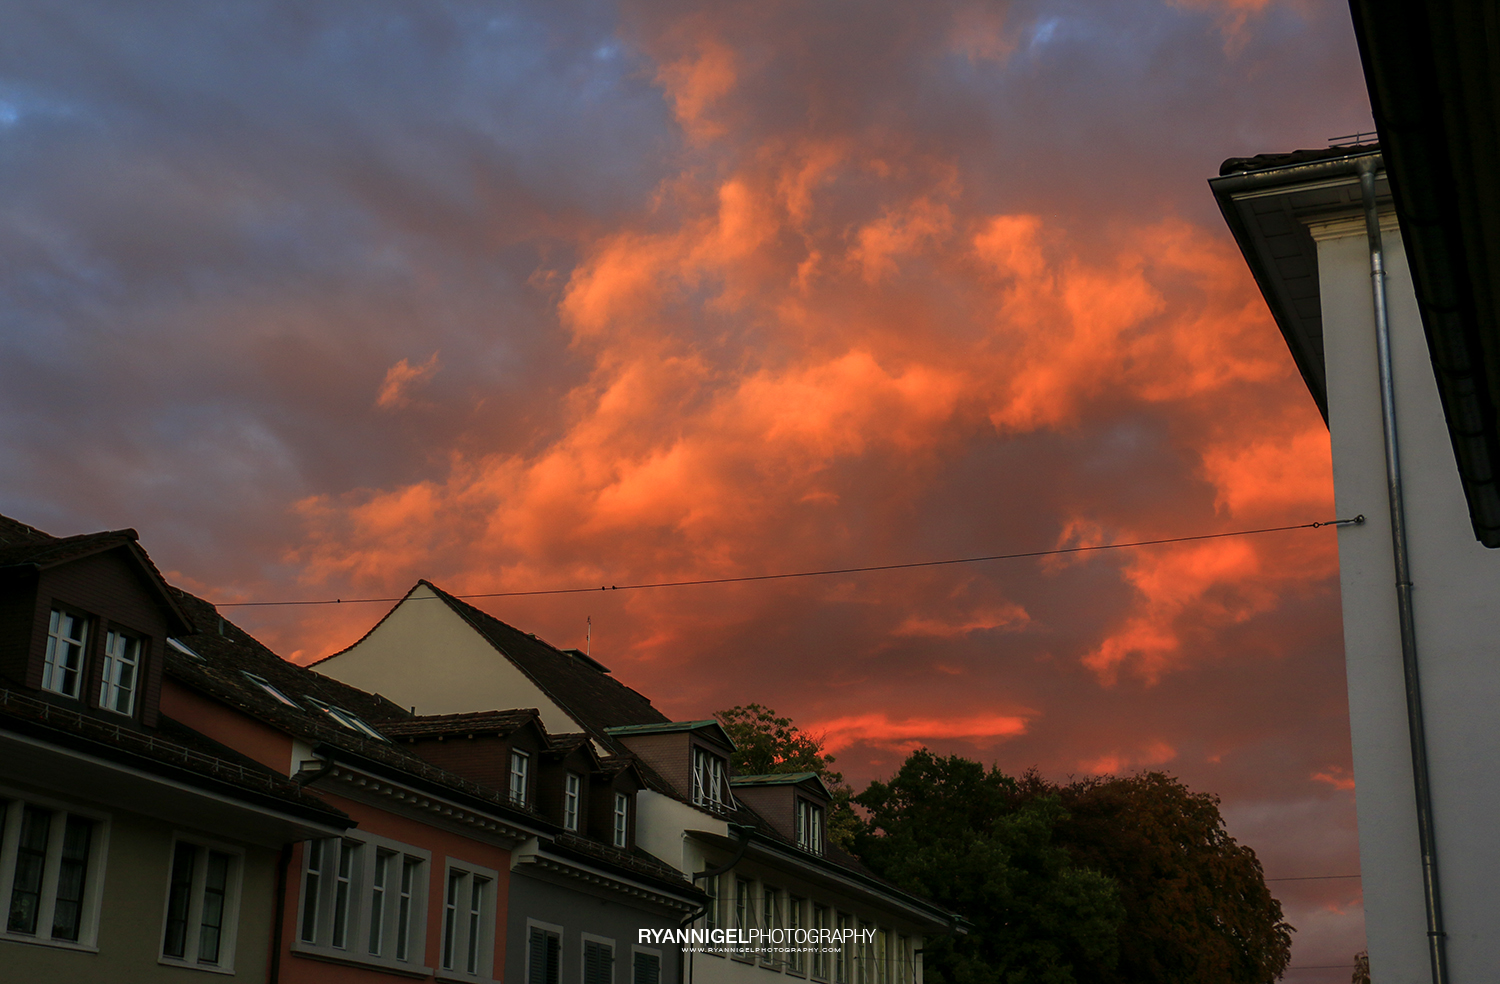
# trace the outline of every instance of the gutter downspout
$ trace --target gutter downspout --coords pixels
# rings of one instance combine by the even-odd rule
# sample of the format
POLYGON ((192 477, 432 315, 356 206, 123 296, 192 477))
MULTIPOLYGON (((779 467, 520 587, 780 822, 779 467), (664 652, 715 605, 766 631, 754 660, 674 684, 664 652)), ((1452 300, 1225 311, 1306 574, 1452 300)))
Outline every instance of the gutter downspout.
POLYGON ((1409 558, 1396 419, 1390 337, 1382 243, 1375 194, 1375 157, 1359 160, 1358 169, 1370 256, 1390 517, 1401 646, 1424 893, 1432 984, 1447 984, 1448 977, 1433 820, 1433 814, 1423 712, 1420 689, 1409 558))

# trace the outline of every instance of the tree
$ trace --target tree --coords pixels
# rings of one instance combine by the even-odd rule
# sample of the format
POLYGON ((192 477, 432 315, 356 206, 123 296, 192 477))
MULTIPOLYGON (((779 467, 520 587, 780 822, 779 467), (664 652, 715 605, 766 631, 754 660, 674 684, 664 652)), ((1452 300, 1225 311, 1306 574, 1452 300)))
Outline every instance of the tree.
POLYGON ((859 820, 850 805, 853 792, 841 773, 832 769, 835 756, 823 753, 824 737, 812 735, 797 728, 790 718, 777 716, 775 710, 754 703, 716 712, 715 716, 737 746, 730 762, 736 772, 743 775, 756 775, 813 772, 819 775, 829 788, 833 798, 827 821, 828 839, 846 851, 851 850, 859 820))
POLYGON ((1108 877, 1075 862, 1052 834, 1065 815, 1057 798, 1034 797, 1021 802, 1014 779, 957 756, 941 758, 922 748, 911 755, 889 783, 872 783, 855 801, 870 813, 855 846, 866 864, 897 885, 961 913, 973 924, 969 934, 935 937, 924 942, 924 965, 929 984, 1073 984, 1114 966, 1123 912, 1116 887, 1108 877))
POLYGON ((1058 799, 1064 813, 1055 834, 1077 862, 1111 877, 1119 885, 1126 916, 1120 930, 1119 962, 1112 971, 1079 979, 1100 984, 1147 981, 1169 984, 1210 981, 1232 984, 1268 984, 1280 977, 1289 962, 1292 927, 1283 921, 1280 903, 1271 895, 1255 852, 1227 834, 1215 795, 1191 792, 1177 780, 1159 772, 1126 777, 1093 777, 1059 787, 1045 782, 1032 770, 1018 784, 1019 801, 1058 799))
POLYGON ((914 752, 888 784, 874 783, 855 800, 870 813, 857 845, 863 860, 878 873, 961 913, 975 925, 969 936, 929 941, 925 956, 932 980, 960 984, 1032 981, 1073 984, 1198 984, 1271 984, 1288 966, 1292 930, 1266 886, 1258 858, 1226 833, 1215 796, 1193 792, 1163 773, 1091 778, 1060 786, 1045 781, 1034 770, 1015 780, 961 757, 940 758, 924 749, 914 752))

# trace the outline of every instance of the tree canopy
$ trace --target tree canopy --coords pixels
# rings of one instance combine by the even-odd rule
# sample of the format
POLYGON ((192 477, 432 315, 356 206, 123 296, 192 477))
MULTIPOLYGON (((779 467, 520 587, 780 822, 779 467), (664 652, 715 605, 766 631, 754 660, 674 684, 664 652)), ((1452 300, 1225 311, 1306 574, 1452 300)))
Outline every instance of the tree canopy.
POLYGON ((1255 853, 1228 836, 1214 796, 1193 792, 1163 773, 1091 778, 1055 786, 1031 771, 1017 780, 958 756, 941 758, 924 749, 913 752, 889 783, 874 783, 854 800, 870 813, 855 843, 863 860, 878 873, 966 916, 975 926, 970 935, 928 941, 924 960, 930 981, 959 984, 1120 984, 1124 982, 1270 984, 1288 965, 1291 929, 1267 888, 1255 853))
POLYGON ((832 768, 835 756, 823 752, 824 738, 798 729, 789 718, 778 716, 775 710, 754 703, 716 712, 715 716, 737 746, 730 763, 739 775, 756 775, 813 772, 820 776, 834 796, 826 823, 829 840, 846 851, 851 849, 859 821, 850 804, 854 792, 845 782, 842 774, 832 768))

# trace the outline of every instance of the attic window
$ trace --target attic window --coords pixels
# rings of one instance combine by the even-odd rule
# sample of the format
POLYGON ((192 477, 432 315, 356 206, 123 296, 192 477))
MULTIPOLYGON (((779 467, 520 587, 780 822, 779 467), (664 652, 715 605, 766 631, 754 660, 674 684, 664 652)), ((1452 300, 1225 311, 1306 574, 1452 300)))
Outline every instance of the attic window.
POLYGON ((280 691, 265 679, 247 671, 242 671, 244 676, 268 694, 286 706, 300 709, 299 705, 280 691))
POLYGON ((169 637, 165 640, 169 646, 183 654, 200 661, 205 661, 203 656, 190 648, 176 638, 169 637))
POLYGON ((693 748, 693 804, 699 806, 706 806, 713 810, 722 810, 725 806, 724 788, 726 784, 727 764, 725 760, 702 748, 693 748))
POLYGON ((338 707, 309 696, 306 700, 347 729, 355 731, 375 740, 386 741, 386 737, 354 714, 338 707))
POLYGON ((824 824, 824 812, 822 807, 808 800, 799 798, 796 804, 796 838, 798 847, 816 854, 823 854, 824 824))

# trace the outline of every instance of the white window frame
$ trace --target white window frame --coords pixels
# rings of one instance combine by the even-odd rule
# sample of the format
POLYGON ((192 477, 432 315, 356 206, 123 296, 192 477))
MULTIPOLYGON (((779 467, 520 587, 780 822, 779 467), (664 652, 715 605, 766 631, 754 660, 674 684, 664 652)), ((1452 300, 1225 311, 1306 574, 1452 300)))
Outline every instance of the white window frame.
POLYGON ((444 897, 440 900, 442 915, 439 927, 438 968, 435 972, 436 979, 470 982, 489 982, 493 980, 499 875, 495 870, 450 857, 446 860, 441 888, 444 897), (476 879, 482 879, 477 910, 471 908, 476 879), (456 885, 455 907, 449 908, 450 885, 456 885), (476 941, 472 934, 476 927, 479 935, 476 941), (471 947, 474 970, 470 970, 471 947), (451 952, 449 947, 451 929, 451 952))
POLYGON ((853 916, 846 912, 838 911, 835 917, 836 927, 840 934, 841 944, 835 957, 833 974, 834 984, 854 984, 851 972, 856 954, 851 954, 851 940, 855 938, 844 934, 855 928, 856 922, 853 916))
POLYGON ((514 805, 525 807, 529 800, 530 772, 530 756, 527 751, 512 749, 510 753, 509 774, 509 801, 514 805))
POLYGON ((158 962, 165 965, 229 974, 233 975, 244 864, 244 851, 238 847, 180 832, 174 832, 167 856, 168 887, 163 907, 159 945, 158 962), (211 962, 200 962, 203 911, 206 894, 207 861, 210 851, 230 857, 226 880, 218 960, 211 962), (176 957, 166 954, 166 930, 171 908, 174 866, 179 843, 189 845, 194 849, 193 871, 186 922, 183 957, 176 957))
POLYGON ((5 800, 3 830, 0 834, 0 895, 4 916, 0 920, 0 939, 58 948, 97 952, 98 927, 108 852, 111 819, 108 814, 76 807, 68 803, 0 787, 0 799, 5 800), (93 823, 79 915, 79 935, 76 941, 52 937, 41 932, 32 934, 9 931, 9 917, 24 808, 28 805, 51 813, 38 908, 37 927, 50 929, 54 921, 64 833, 68 816, 82 817, 93 823))
POLYGON ((106 631, 101 662, 99 705, 101 709, 129 717, 133 716, 141 682, 142 656, 147 647, 146 638, 136 633, 112 626, 106 631), (129 686, 122 685, 121 679, 128 667, 129 673, 129 686), (123 693, 126 705, 123 710, 117 705, 123 693))
POLYGON ((727 761, 708 749, 698 746, 692 746, 693 804, 714 811, 723 811, 728 805, 725 794, 727 761))
POLYGON ((425 965, 429 882, 433 856, 429 850, 358 830, 343 836, 302 843, 296 920, 290 945, 291 951, 347 964, 383 968, 414 975, 430 975, 433 970, 425 965), (354 844, 358 849, 349 880, 344 947, 333 946, 333 920, 337 898, 339 844, 354 844), (383 898, 381 953, 371 954, 371 918, 376 890, 373 877, 380 854, 393 855, 391 867, 387 869, 383 898), (304 939, 309 904, 308 871, 312 843, 324 844, 323 861, 313 913, 314 940, 304 939), (398 931, 404 872, 409 859, 415 866, 409 900, 405 959, 397 957, 400 939, 398 931))
POLYGON ((759 959, 763 966, 773 966, 780 962, 772 951, 769 933, 776 928, 781 915, 781 898, 782 890, 762 882, 761 907, 760 916, 763 923, 762 929, 768 932, 760 949, 759 959))
POLYGON ((563 811, 563 825, 565 829, 574 832, 579 832, 581 806, 582 802, 582 778, 579 774, 572 772, 566 772, 565 781, 563 811))
MULTIPOLYGON (((809 972, 812 979, 826 981, 831 978, 831 954, 821 945, 813 952, 809 972)), ((814 901, 811 907, 812 928, 822 939, 827 937, 820 931, 831 930, 833 913, 831 907, 814 901)))
MULTIPOLYGON (((744 940, 743 931, 756 927, 755 896, 755 881, 736 874, 734 878, 733 928, 740 931, 740 938, 744 940)), ((749 962, 755 960, 755 953, 745 941, 734 946, 732 957, 749 962)))
POLYGON ((612 832, 612 842, 615 847, 625 849, 629 844, 629 826, 630 798, 626 793, 614 792, 614 798, 612 832))
POLYGON ((824 832, 825 812, 822 806, 809 799, 798 797, 796 803, 795 823, 797 846, 804 850, 820 855, 824 853, 824 832))
POLYGON ((42 690, 77 700, 80 696, 87 664, 89 640, 95 620, 65 606, 53 604, 50 609, 48 633, 43 665, 42 690), (71 619, 82 626, 82 636, 77 638, 63 634, 62 618, 71 619), (60 682, 59 675, 64 677, 70 672, 75 674, 72 688, 67 688, 60 682), (69 664, 66 657, 70 653, 76 654, 76 667, 69 664), (58 650, 61 646, 64 650, 63 661, 59 664, 58 650))
POLYGON ((663 955, 660 949, 644 947, 637 945, 631 945, 631 958, 628 970, 630 976, 627 984, 636 984, 636 961, 641 957, 656 958, 657 984, 662 984, 663 974, 663 955))
MULTIPOLYGON (((793 931, 793 939, 795 939, 795 931, 807 928, 803 922, 807 908, 807 899, 792 894, 788 892, 786 896, 785 913, 787 929, 793 931)), ((795 976, 805 976, 807 967, 806 955, 795 941, 787 946, 790 951, 785 962, 786 971, 795 976)))
POLYGON ((578 957, 579 961, 579 981, 583 984, 591 984, 587 975, 587 969, 586 955, 590 944, 604 948, 608 951, 609 967, 604 984, 614 984, 616 972, 616 943, 613 939, 590 933, 584 932, 579 934, 578 957))
MULTIPOLYGON (((564 933, 564 928, 560 925, 548 923, 529 918, 526 921, 526 933, 522 944, 526 949, 526 955, 523 980, 529 984, 532 978, 531 953, 531 939, 534 932, 541 932, 558 940, 558 947, 557 984, 563 984, 561 975, 564 933)), ((544 984, 550 984, 544 979, 544 984)))

